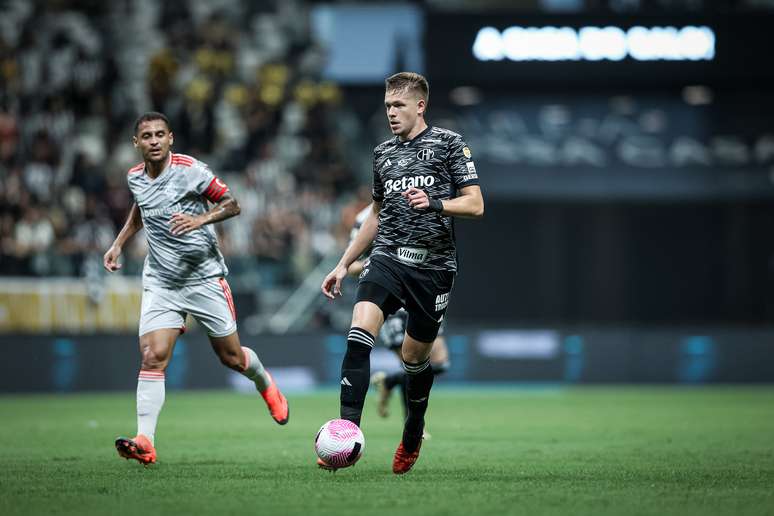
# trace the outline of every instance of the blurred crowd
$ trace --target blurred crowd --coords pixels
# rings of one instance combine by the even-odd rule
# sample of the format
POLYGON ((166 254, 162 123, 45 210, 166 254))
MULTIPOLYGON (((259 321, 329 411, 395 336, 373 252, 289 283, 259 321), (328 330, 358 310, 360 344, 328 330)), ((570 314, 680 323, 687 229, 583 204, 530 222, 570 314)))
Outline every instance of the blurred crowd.
MULTIPOLYGON (((66 276, 93 274, 125 218, 132 201, 126 183, 126 170, 141 160, 130 143, 134 118, 145 110, 160 110, 169 116, 175 136, 174 150, 205 160, 230 185, 243 209, 240 217, 221 226, 223 248, 232 271, 265 270, 266 281, 290 284, 302 276, 324 255, 338 248, 348 229, 340 213, 351 214, 369 198, 351 169, 343 139, 356 132, 342 103, 342 93, 337 85, 319 79, 323 53, 310 39, 303 6, 277 1, 158 2, 142 0, 99 3, 83 0, 9 1, 0 21, 0 271, 3 275, 66 276)), ((140 271, 144 238, 138 238, 126 255, 128 272, 140 271)))

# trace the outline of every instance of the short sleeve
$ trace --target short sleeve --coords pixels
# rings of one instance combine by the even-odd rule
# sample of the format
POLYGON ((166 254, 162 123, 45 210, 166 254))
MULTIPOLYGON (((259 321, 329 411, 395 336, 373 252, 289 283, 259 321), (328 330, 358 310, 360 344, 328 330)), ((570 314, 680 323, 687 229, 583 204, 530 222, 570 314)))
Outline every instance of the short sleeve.
POLYGON ((450 143, 448 148, 447 165, 454 185, 458 188, 479 184, 479 180, 470 149, 461 137, 457 135, 450 143))
POLYGON ((211 202, 218 202, 228 190, 227 185, 219 178, 215 176, 207 165, 201 162, 196 162, 187 172, 190 178, 192 190, 201 195, 211 202))
POLYGON ((381 202, 384 198, 384 186, 381 180, 380 175, 378 171, 378 153, 374 150, 373 165, 373 177, 372 196, 373 200, 377 202, 381 202))

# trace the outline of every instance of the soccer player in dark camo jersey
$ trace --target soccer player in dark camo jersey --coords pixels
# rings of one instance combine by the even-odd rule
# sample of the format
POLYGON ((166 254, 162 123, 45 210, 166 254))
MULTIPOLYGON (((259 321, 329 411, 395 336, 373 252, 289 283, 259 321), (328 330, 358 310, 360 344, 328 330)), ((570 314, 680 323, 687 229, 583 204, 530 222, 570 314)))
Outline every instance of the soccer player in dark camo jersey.
POLYGON ((103 258, 104 266, 110 273, 120 269, 119 257, 126 242, 141 229, 145 229, 148 251, 143 270, 143 293, 139 332, 141 363, 137 387, 137 435, 132 438, 119 437, 114 443, 120 456, 146 465, 156 463, 155 433, 158 417, 165 400, 165 372, 178 337, 185 329, 185 316, 190 313, 207 331, 211 345, 222 364, 244 375, 254 382, 275 421, 284 426, 289 416, 287 401, 252 349, 241 345, 237 331, 236 314, 230 289, 225 277, 228 272, 212 225, 240 214, 239 205, 229 189, 205 164, 189 156, 170 152, 174 138, 167 119, 162 113, 150 112, 139 117, 135 124, 133 142, 142 155, 144 161, 129 170, 127 180, 135 201, 124 226, 103 258))
MULTIPOLYGON (((337 265, 326 277, 321 286, 322 291, 330 300, 341 294, 341 282, 346 277, 349 266, 373 243, 370 262, 360 275, 356 302, 341 371, 340 416, 359 425, 370 376, 370 354, 375 338, 386 318, 402 306, 408 313, 406 332, 401 350, 404 369, 407 373, 408 412, 401 441, 393 459, 393 473, 402 474, 410 470, 418 458, 421 446, 424 418, 433 381, 429 360, 430 351, 446 311, 457 267, 453 217, 479 218, 483 216, 484 204, 471 152, 460 135, 445 129, 428 126, 425 120, 429 89, 426 79, 417 73, 401 72, 386 79, 384 104, 391 131, 396 136, 374 148, 373 171, 373 209, 337 265)), ((318 460, 320 467, 332 469, 328 464, 318 460)))

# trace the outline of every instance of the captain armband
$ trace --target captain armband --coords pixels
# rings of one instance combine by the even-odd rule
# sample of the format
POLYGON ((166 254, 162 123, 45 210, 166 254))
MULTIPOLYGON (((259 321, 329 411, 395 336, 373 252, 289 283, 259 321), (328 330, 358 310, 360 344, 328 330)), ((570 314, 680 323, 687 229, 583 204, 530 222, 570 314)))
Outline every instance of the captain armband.
POLYGON ((221 199, 228 189, 227 185, 223 181, 216 177, 211 180, 211 181, 207 189, 202 194, 207 200, 211 202, 216 203, 221 199))

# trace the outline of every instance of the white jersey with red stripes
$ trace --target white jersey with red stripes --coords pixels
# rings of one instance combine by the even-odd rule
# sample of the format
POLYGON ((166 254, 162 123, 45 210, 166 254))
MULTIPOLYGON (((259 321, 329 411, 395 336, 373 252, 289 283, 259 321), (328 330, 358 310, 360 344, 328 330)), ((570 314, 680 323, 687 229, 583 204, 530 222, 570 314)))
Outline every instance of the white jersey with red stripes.
POLYGON ((218 244, 213 225, 205 225, 184 235, 172 235, 171 230, 171 218, 176 212, 196 216, 209 210, 208 202, 217 202, 229 188, 212 173, 207 165, 187 155, 170 153, 166 167, 159 176, 153 179, 145 172, 145 164, 141 163, 129 170, 127 178, 130 189, 139 208, 147 237, 149 251, 143 268, 143 284, 176 287, 197 284, 214 278, 227 276, 228 270, 218 244))

